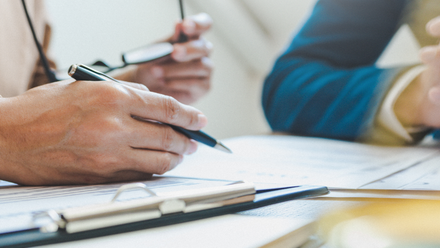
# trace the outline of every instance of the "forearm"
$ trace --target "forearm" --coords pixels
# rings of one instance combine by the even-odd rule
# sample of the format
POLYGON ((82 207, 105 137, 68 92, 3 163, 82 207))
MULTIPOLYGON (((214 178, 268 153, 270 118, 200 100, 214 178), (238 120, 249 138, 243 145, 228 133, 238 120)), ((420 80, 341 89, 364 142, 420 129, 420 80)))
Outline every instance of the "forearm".
POLYGON ((399 73, 400 69, 380 69, 375 67, 375 63, 393 36, 400 24, 400 17, 406 2, 402 1, 387 1, 373 0, 369 1, 355 0, 319 0, 316 5, 309 19, 295 37, 285 52, 277 61, 271 73, 265 81, 263 96, 263 105, 266 116, 273 130, 298 134, 350 140, 356 140, 366 133, 372 127, 378 107, 390 85, 393 78, 399 73))
POLYGON ((349 140, 356 140, 372 128, 377 110, 393 79, 401 69, 381 69, 371 66, 348 69, 338 68, 317 60, 313 61, 301 58, 294 58, 287 61, 279 60, 266 80, 263 91, 263 105, 266 116, 273 130, 293 133, 301 135, 316 136, 349 140))

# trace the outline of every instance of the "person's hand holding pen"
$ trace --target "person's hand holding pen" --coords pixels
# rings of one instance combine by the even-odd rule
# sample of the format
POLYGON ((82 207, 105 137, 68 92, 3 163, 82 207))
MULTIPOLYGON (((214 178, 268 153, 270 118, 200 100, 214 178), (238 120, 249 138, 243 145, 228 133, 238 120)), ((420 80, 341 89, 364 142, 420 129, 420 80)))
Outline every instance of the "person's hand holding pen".
POLYGON ((174 33, 167 41, 173 44, 174 50, 171 55, 153 62, 138 65, 131 71, 123 75, 116 76, 117 79, 141 83, 148 87, 151 91, 171 96, 183 103, 189 104, 194 102, 207 93, 210 87, 211 73, 213 68, 213 64, 209 57, 213 47, 212 43, 204 39, 202 35, 209 30, 212 24, 212 19, 208 14, 203 13, 196 15, 187 17, 182 21, 176 24, 174 33), (182 42, 179 38, 182 32, 189 39, 182 42))
POLYGON ((132 83, 77 81, 68 80, 49 84, 34 88, 19 96, 8 98, 0 98, 0 179, 26 185, 93 184, 119 181, 146 180, 153 174, 161 174, 173 168, 181 162, 184 154, 190 154, 196 151, 198 144, 181 133, 175 131, 169 126, 151 122, 145 122, 131 118, 134 116, 171 124, 190 130, 199 130, 206 125, 207 119, 198 109, 180 103, 171 97, 151 92, 143 85, 132 83))

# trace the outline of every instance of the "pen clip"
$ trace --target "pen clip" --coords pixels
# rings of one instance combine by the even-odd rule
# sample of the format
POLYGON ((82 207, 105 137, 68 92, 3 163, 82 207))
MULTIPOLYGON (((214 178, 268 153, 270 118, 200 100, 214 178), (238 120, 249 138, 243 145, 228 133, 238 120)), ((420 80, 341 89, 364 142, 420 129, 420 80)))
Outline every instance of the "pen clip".
MULTIPOLYGON (((119 81, 111 77, 106 74, 94 69, 82 64, 74 64, 72 65, 71 65, 68 71, 69 76, 70 76, 76 79, 75 75, 82 72, 84 74, 85 70, 87 74, 93 73, 91 74, 96 74, 99 76, 105 78, 100 80, 104 80, 106 79, 110 81, 114 81, 115 82, 120 83, 119 81)), ((93 80, 91 81, 95 81, 97 80, 93 80)))

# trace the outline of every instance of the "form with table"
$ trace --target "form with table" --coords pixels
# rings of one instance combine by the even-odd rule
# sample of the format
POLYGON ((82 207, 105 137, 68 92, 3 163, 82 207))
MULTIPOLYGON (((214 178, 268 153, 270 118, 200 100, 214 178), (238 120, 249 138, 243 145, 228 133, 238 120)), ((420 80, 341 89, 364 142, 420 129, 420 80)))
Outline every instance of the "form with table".
MULTIPOLYGON (((324 139, 274 135, 240 137, 224 140, 224 144, 232 149, 233 154, 226 154, 200 145, 198 152, 185 158, 184 162, 175 169, 158 179, 145 183, 159 192, 210 186, 232 181, 244 180, 267 185, 324 185, 330 188, 330 194, 310 199, 293 200, 235 214, 222 216, 173 225, 78 241, 50 245, 47 247, 96 247, 100 245, 107 247, 118 247, 129 244, 130 247, 232 247, 297 247, 308 240, 313 231, 314 221, 323 214, 340 207, 363 204, 372 199, 390 198, 409 199, 439 199, 440 163, 440 150, 435 146, 403 148, 391 147, 382 147, 324 139)), ((107 200, 121 184, 86 186, 41 187, 18 187, 3 181, 0 188, 0 224, 0 232, 4 232, 30 221, 33 213, 53 208, 63 208, 101 202, 107 200)), ((128 192, 123 200, 145 197, 141 192, 128 192)))

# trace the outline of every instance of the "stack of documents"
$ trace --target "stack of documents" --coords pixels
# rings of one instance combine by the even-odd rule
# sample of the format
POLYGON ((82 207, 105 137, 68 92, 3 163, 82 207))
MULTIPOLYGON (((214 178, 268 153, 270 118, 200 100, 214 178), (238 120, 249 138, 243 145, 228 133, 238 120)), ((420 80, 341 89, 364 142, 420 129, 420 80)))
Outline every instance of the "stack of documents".
POLYGON ((233 138, 222 142, 233 150, 234 154, 224 154, 200 145, 198 152, 185 158, 182 164, 166 175, 233 180, 245 180, 256 182, 319 185, 324 185, 330 188, 357 189, 395 189, 440 190, 440 149, 436 147, 387 147, 318 138, 272 135, 266 136, 248 136, 233 138))

